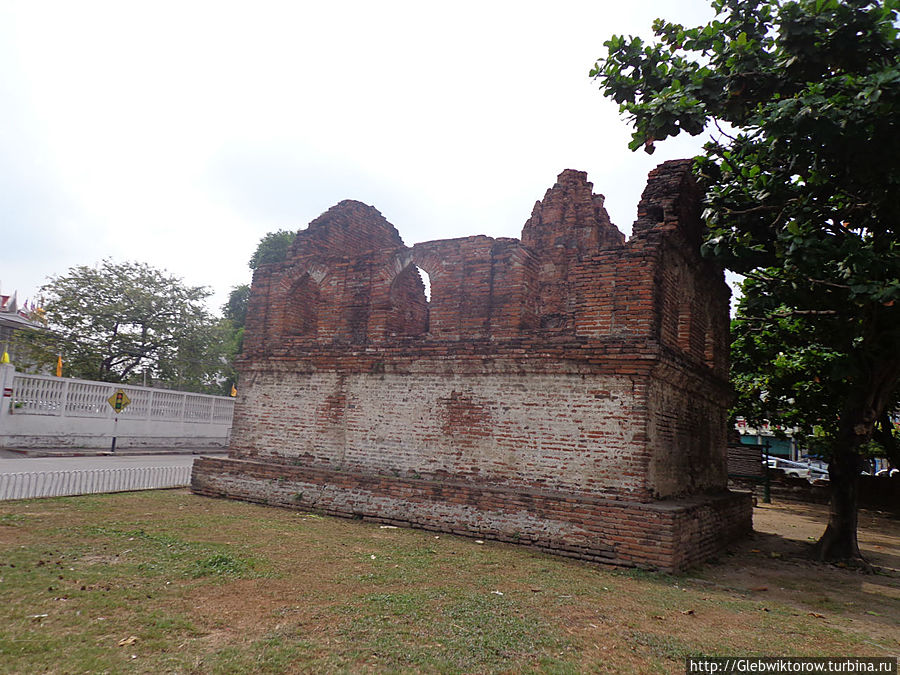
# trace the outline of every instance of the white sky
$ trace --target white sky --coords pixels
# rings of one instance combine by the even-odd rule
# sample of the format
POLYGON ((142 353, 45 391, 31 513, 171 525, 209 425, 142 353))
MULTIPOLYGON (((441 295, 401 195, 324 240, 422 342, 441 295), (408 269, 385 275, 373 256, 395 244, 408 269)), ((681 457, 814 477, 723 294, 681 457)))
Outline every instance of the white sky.
POLYGON ((696 138, 665 142, 652 156, 627 150, 630 130, 587 73, 613 33, 650 35, 651 22, 658 16, 697 26, 713 16, 707 2, 696 0, 508 2, 258 2, 45 2, 0 0, 0 284, 5 294, 17 289, 20 301, 34 296, 47 277, 106 258, 143 261, 216 292, 209 304, 217 312, 232 286, 251 280, 246 263, 263 234, 279 229, 299 229, 342 198, 356 199, 375 206, 397 227, 406 243, 480 234, 517 237, 533 206, 564 168, 585 170, 618 227, 629 235, 648 170, 666 159, 696 155, 701 144, 696 138))

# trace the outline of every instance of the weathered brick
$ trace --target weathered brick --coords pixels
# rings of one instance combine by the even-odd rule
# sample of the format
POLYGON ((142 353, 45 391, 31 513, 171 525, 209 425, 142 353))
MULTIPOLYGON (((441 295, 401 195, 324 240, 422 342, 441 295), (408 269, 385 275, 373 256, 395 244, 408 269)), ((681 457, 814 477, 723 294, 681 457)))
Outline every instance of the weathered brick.
POLYGON ((535 206, 519 240, 478 236, 405 246, 395 228, 374 208, 352 201, 341 202, 299 232, 286 262, 259 267, 254 275, 229 459, 195 463, 195 491, 433 529, 530 543, 539 548, 614 564, 679 569, 701 560, 750 527, 749 499, 726 492, 725 411, 730 394, 727 382, 728 291, 721 270, 699 257, 699 193, 685 161, 667 162, 651 172, 630 241, 613 226, 584 173, 568 170, 535 206), (429 274, 432 297, 427 301, 416 266, 429 274))

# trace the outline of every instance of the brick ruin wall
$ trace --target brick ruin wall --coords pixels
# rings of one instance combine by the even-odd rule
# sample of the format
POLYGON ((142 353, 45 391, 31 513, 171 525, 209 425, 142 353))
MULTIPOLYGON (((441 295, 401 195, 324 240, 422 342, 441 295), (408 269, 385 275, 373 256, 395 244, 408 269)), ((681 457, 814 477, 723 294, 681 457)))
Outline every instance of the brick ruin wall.
POLYGON ((678 571, 701 561, 751 529, 749 495, 727 492, 726 445, 728 290, 721 271, 700 256, 700 195, 686 161, 667 162, 650 173, 629 241, 615 228, 583 172, 565 170, 527 220, 520 239, 477 236, 405 246, 395 228, 376 209, 354 201, 342 201, 299 232, 285 262, 260 267, 254 275, 240 370, 240 390, 228 458, 197 460, 192 481, 194 492, 527 544, 557 553, 614 564, 678 571), (429 300, 417 267, 427 273, 432 291, 429 300))

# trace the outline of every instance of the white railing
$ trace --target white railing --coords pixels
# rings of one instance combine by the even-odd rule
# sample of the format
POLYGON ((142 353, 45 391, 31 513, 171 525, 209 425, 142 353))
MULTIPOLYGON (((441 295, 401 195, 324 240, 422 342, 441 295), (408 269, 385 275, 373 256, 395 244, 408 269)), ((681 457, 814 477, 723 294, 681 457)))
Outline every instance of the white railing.
POLYGON ((0 500, 22 499, 90 494, 181 487, 189 485, 191 476, 191 465, 183 466, 153 467, 136 467, 103 469, 46 471, 0 474, 0 500))
POLYGON ((118 447, 222 447, 227 446, 234 408, 234 398, 109 383, 17 373, 11 365, 0 364, 0 447, 17 448, 112 447, 114 438, 118 447), (117 414, 108 400, 121 388, 131 402, 117 414))
POLYGON ((234 400, 230 398, 108 383, 16 373, 13 379, 13 405, 15 414, 46 415, 75 417, 114 418, 116 414, 107 399, 121 388, 132 402, 117 415, 122 419, 177 420, 205 423, 212 422, 230 424, 233 412, 234 400))

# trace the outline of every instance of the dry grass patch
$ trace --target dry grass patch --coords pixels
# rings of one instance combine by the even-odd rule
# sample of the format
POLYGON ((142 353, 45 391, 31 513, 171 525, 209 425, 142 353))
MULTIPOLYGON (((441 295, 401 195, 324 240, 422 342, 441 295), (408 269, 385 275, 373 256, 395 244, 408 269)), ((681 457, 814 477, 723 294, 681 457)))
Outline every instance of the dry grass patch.
POLYGON ((896 628, 900 621, 900 523, 864 513, 861 540, 868 556, 885 571, 877 576, 810 562, 803 556, 824 525, 825 511, 816 507, 776 505, 755 510, 757 534, 714 563, 681 576, 615 571, 500 544, 319 516, 237 502, 202 498, 180 490, 0 503, 0 673, 134 672, 139 673, 445 672, 660 673, 679 671, 687 655, 896 655, 900 649, 896 628))

